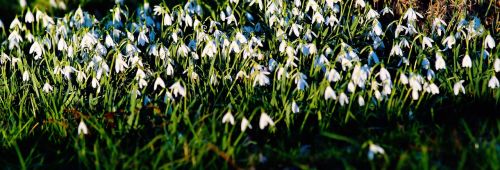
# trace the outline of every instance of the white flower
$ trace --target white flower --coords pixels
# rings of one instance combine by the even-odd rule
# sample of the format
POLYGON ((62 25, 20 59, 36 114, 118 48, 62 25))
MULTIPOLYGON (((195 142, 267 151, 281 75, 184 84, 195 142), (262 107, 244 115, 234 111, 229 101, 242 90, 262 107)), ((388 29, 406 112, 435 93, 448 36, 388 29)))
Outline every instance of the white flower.
POLYGON ((441 54, 440 53, 436 53, 435 69, 438 70, 442 69, 446 69, 446 64, 441 54))
POLYGON ((463 59, 462 62, 462 67, 465 68, 471 68, 472 66, 472 62, 470 56, 467 54, 466 54, 463 59))
POLYGON ((334 69, 332 68, 331 70, 326 72, 325 76, 326 76, 328 81, 332 82, 336 82, 340 80, 341 78, 340 74, 334 69))
POLYGON ((91 83, 93 88, 96 88, 100 86, 98 79, 94 77, 95 78, 93 78, 91 83))
POLYGON ((29 53, 31 54, 35 53, 35 55, 34 59, 36 60, 41 59, 41 54, 42 56, 44 49, 43 51, 43 47, 37 42, 39 41, 34 41, 34 42, 30 49, 29 53))
POLYGON ((420 13, 416 12, 410 7, 406 12, 403 18, 410 22, 416 21, 418 19, 417 16, 420 18, 424 18, 423 17, 420 13))
POLYGON ((292 104, 292 112, 295 113, 299 113, 300 111, 299 107, 295 101, 293 101, 292 104))
POLYGON ((380 80, 384 81, 386 80, 390 80, 391 78, 391 76, 387 69, 386 69, 383 67, 382 67, 379 72, 379 76, 380 80))
POLYGON ((166 74, 170 76, 174 74, 174 70, 173 66, 169 63, 167 66, 166 74))
POLYGON ((390 56, 396 55, 400 56, 404 56, 403 55, 402 49, 401 49, 399 44, 395 44, 391 50, 390 52, 390 56))
POLYGON ((355 3, 355 8, 359 8, 358 7, 364 8, 366 5, 366 4, 364 0, 356 0, 355 3))
POLYGON ((113 40, 109 34, 107 34, 105 40, 105 45, 109 48, 110 47, 114 47, 115 45, 114 41, 113 40))
POLYGON ((422 46, 422 48, 426 49, 426 45, 428 47, 432 47, 432 43, 434 42, 431 38, 427 37, 423 37, 422 46))
POLYGON ((372 9, 370 9, 366 15, 367 19, 370 19, 379 18, 379 13, 376 11, 372 9))
POLYGON ((118 73, 125 70, 125 68, 129 68, 128 67, 127 63, 123 60, 121 52, 120 54, 119 52, 115 60, 115 69, 116 73, 118 73))
POLYGON ((266 76, 270 74, 270 73, 266 71, 259 71, 255 77, 254 79, 253 86, 255 87, 257 84, 258 82, 259 86, 265 86, 270 84, 270 81, 268 77, 266 76))
POLYGON ((453 87, 454 94, 457 95, 458 95, 460 91, 464 94, 465 94, 465 89, 462 83, 465 81, 463 80, 459 80, 461 81, 456 82, 453 87))
POLYGON ((171 86, 169 87, 170 91, 171 89, 174 96, 175 97, 177 97, 179 95, 185 97, 186 95, 186 91, 184 87, 181 87, 183 86, 179 83, 181 82, 177 82, 175 83, 171 86))
POLYGON ((146 44, 144 43, 149 43, 148 37, 147 37, 145 33, 147 32, 144 30, 143 30, 141 31, 140 32, 138 36, 138 45, 143 46, 146 44))
POLYGON ((368 156, 368 158, 369 160, 373 160, 375 155, 378 154, 385 154, 385 152, 383 148, 375 144, 371 143, 369 145, 368 156))
POLYGON ((495 72, 500 72, 500 59, 498 58, 496 58, 494 62, 494 68, 495 72))
POLYGON ((323 24, 323 23, 325 20, 322 14, 318 12, 315 12, 315 13, 312 18, 312 24, 316 23, 323 24))
POLYGON ((488 83, 488 87, 492 88, 493 89, 500 87, 500 83, 496 76, 494 74, 489 81, 488 83))
POLYGON ((78 71, 77 74, 78 72, 77 77, 77 81, 81 83, 82 82, 87 78, 85 73, 82 71, 78 71))
POLYGON ((61 51, 66 51, 68 47, 66 41, 62 38, 64 37, 61 37, 58 43, 58 50, 61 51))
POLYGON ((86 125, 83 120, 81 120, 78 127, 78 135, 82 134, 87 135, 88 133, 88 129, 86 125))
POLYGON ((359 106, 364 106, 365 105, 365 101, 363 97, 362 96, 358 96, 358 102, 359 106))
POLYGON ((486 47, 487 48, 493 49, 496 45, 494 40, 490 34, 488 34, 484 41, 484 44, 486 47))
POLYGON ((261 130, 268 126, 268 125, 270 126, 274 126, 274 122, 268 114, 264 112, 262 112, 260 118, 259 122, 259 126, 261 130))
POLYGON ((23 73, 23 77, 22 75, 23 79, 23 82, 29 81, 29 73, 26 69, 23 73))
POLYGON ((442 41, 442 44, 447 46, 448 49, 452 49, 452 47, 456 42, 456 40, 454 36, 452 35, 449 36, 442 41))
POLYGON ((324 96, 325 100, 332 99, 336 100, 337 98, 335 91, 329 86, 325 89, 324 96))
POLYGON ((154 90, 158 89, 157 88, 157 86, 159 86, 163 88, 165 88, 165 84, 163 80, 159 77, 157 77, 154 84, 154 90))
POLYGON ((252 129, 252 127, 250 123, 247 119, 247 118, 244 117, 241 123, 241 131, 244 132, 248 127, 248 129, 252 129))
POLYGON ((405 85, 409 83, 407 76, 403 73, 401 73, 400 76, 400 82, 405 85))
POLYGON ((424 88, 428 93, 435 94, 439 94, 439 89, 437 85, 433 83, 430 84, 426 83, 424 84, 424 88))
POLYGON ((392 9, 387 6, 386 6, 382 9, 381 13, 382 11, 382 15, 385 15, 389 13, 392 15, 394 15, 392 10, 390 10, 392 9))
POLYGON ((28 23, 32 23, 34 21, 34 17, 31 11, 28 9, 27 13, 25 15, 25 22, 28 23))
POLYGON ((228 111, 223 117, 222 119, 222 123, 230 123, 231 125, 235 125, 235 121, 233 116, 231 112, 232 111, 228 111))
POLYGON ((9 28, 11 29, 18 28, 22 28, 22 24, 21 23, 17 17, 17 15, 11 23, 9 28))
POLYGON ((343 91, 339 96, 339 102, 341 106, 344 106, 345 104, 349 104, 349 100, 347 96, 343 91))
POLYGON ((46 82, 43 87, 43 91, 47 93, 51 92, 53 89, 53 88, 50 84, 46 82))
POLYGON ((289 33, 290 34, 293 32, 296 37, 299 37, 300 35, 300 30, 304 29, 303 28, 301 25, 293 23, 291 29, 289 33))

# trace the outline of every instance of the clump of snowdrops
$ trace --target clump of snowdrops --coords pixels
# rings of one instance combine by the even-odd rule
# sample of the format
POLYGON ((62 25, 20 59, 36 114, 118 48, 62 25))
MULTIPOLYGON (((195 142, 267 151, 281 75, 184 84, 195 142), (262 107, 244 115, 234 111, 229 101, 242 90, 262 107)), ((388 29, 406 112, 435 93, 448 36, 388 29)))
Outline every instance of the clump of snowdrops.
MULTIPOLYGON (((438 101, 465 98, 487 98, 497 101, 500 96, 498 75, 500 64, 494 31, 484 27, 479 18, 465 14, 457 14, 447 21, 442 18, 434 18, 432 23, 422 24, 423 15, 409 7, 402 16, 395 15, 389 5, 378 11, 362 0, 289 1, 281 0, 254 0, 248 1, 230 0, 213 7, 202 6, 198 1, 191 1, 170 8, 167 3, 153 4, 146 3, 136 9, 129 9, 117 3, 106 16, 99 18, 79 8, 62 16, 50 16, 38 9, 25 9, 9 24, 2 24, 0 67, 2 78, 0 90, 2 112, 12 112, 23 120, 34 118, 51 119, 65 119, 66 109, 75 108, 92 116, 101 117, 103 113, 124 111, 124 129, 141 127, 141 109, 148 107, 161 107, 152 112, 157 115, 171 115, 175 126, 182 119, 192 119, 188 124, 214 116, 219 124, 226 124, 226 131, 256 131, 270 129, 275 132, 275 127, 305 126, 307 119, 327 120, 335 117, 339 124, 367 115, 412 116, 420 111, 428 112, 429 108, 420 106, 440 107, 438 101)), ((85 116, 78 116, 79 127, 68 131, 89 134, 85 116)), ((385 154, 384 149, 370 142, 368 157, 373 160, 374 154, 385 154)), ((63 127, 56 126, 57 130, 67 133, 63 127)), ((237 143, 245 133, 240 133, 237 143)))

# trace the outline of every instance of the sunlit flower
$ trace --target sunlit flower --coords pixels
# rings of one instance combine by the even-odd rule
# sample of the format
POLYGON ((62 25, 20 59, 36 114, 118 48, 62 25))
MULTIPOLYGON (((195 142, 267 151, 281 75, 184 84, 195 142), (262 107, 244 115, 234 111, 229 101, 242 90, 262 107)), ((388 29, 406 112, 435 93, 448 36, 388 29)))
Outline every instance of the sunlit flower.
POLYGON ((292 101, 292 107, 291 105, 292 109, 292 112, 295 113, 299 113, 300 111, 299 107, 295 101, 292 101))
POLYGON ((252 127, 250 123, 247 118, 244 117, 242 120, 241 125, 241 131, 244 132, 248 127, 248 129, 252 129, 252 127))
POLYGON ((270 84, 270 81, 268 77, 266 76, 270 74, 270 73, 266 71, 259 71, 256 75, 254 79, 253 85, 254 87, 258 84, 260 86, 265 86, 270 84))
POLYGON ((325 100, 332 99, 336 100, 337 98, 335 91, 329 86, 325 89, 324 96, 325 100))
POLYGON ((29 81, 29 73, 26 69, 23 73, 23 77, 22 75, 23 79, 23 82, 29 81))
POLYGON ((368 158, 369 160, 373 160, 375 155, 378 154, 383 154, 381 155, 385 154, 385 150, 381 147, 378 145, 374 144, 370 142, 368 152, 368 158))
POLYGON ((407 21, 412 22, 417 20, 418 18, 416 17, 423 18, 423 17, 420 13, 416 12, 415 12, 410 6, 410 9, 409 7, 403 17, 405 19, 407 19, 407 21))
POLYGON ((118 53, 117 57, 116 55, 115 64, 115 72, 118 73, 119 73, 125 70, 125 68, 129 68, 128 67, 127 63, 123 60, 122 55, 121 53, 118 53))
POLYGON ((365 105, 365 101, 363 97, 362 96, 358 96, 358 105, 360 106, 364 106, 365 105))
POLYGON ((422 46, 423 49, 426 49, 426 45, 428 47, 432 47, 432 43, 434 42, 431 38, 427 37, 423 37, 422 46))
POLYGON ((494 65, 493 63, 494 67, 494 71, 496 72, 500 72, 500 59, 499 58, 495 58, 494 65))
POLYGON ((471 68, 472 66, 472 62, 470 57, 467 53, 462 60, 462 67, 465 68, 471 68))
POLYGON ((484 46, 485 44, 486 48, 488 48, 492 49, 496 46, 495 41, 492 37, 492 36, 488 34, 485 39, 484 42, 484 46))
POLYGON ((262 112, 259 120, 259 126, 261 130, 268 126, 274 126, 274 122, 268 114, 264 112, 262 112))
POLYGON ((435 69, 438 70, 442 69, 446 69, 446 64, 441 54, 440 53, 436 53, 435 69))
POLYGON ((163 80, 159 77, 157 77, 154 84, 154 90, 156 90, 159 85, 161 88, 165 88, 165 84, 163 80))
POLYGON ((453 89, 455 95, 458 95, 461 91, 464 95, 465 93, 465 89, 463 85, 464 80, 460 80, 454 84, 453 89))
POLYGON ((339 96, 339 102, 341 106, 344 106, 345 104, 349 104, 349 100, 347 96, 343 91, 339 96))
POLYGON ((228 111, 223 117, 222 119, 222 123, 230 123, 231 125, 235 125, 235 121, 233 116, 231 112, 232 111, 228 111))
POLYGON ((25 15, 25 22, 28 23, 32 23, 34 21, 34 17, 30 9, 29 8, 25 15))
POLYGON ((31 54, 35 53, 35 55, 34 59, 36 60, 41 59, 41 55, 42 55, 44 50, 43 49, 43 48, 38 41, 34 41, 34 42, 30 48, 30 49, 29 53, 31 54))
POLYGON ((493 89, 500 87, 500 83, 496 76, 494 74, 490 79, 488 83, 488 87, 492 88, 493 89))
POLYGON ((47 93, 50 93, 53 89, 53 88, 50 84, 46 82, 43 87, 43 91, 47 93))
POLYGON ((78 135, 82 135, 80 134, 87 135, 88 133, 88 129, 86 125, 82 119, 79 124, 78 128, 77 132, 78 130, 78 135))
POLYGON ((186 91, 184 87, 179 83, 181 82, 177 82, 175 83, 171 86, 168 88, 173 92, 171 93, 175 96, 174 97, 180 96, 185 97, 186 95, 186 91))

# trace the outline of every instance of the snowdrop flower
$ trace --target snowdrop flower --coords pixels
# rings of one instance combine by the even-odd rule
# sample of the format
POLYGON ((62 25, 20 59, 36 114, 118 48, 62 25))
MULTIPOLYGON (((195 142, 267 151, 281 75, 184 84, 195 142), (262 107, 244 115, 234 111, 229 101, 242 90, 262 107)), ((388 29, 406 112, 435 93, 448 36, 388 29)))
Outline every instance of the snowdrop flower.
POLYGON ((299 113, 300 112, 299 107, 295 101, 293 101, 292 104, 292 112, 295 113, 299 113))
POLYGON ((268 77, 266 76, 270 74, 270 73, 266 71, 259 71, 255 77, 254 79, 253 86, 254 88, 257 84, 258 82, 259 86, 265 86, 270 84, 270 81, 268 77))
POLYGON ((19 48, 19 42, 22 42, 23 40, 18 31, 16 30, 15 30, 11 32, 8 38, 9 42, 9 50, 11 50, 15 47, 19 48))
POLYGON ((403 54, 402 50, 399 45, 400 44, 395 44, 391 50, 390 52, 390 56, 398 55, 399 56, 403 56, 403 54))
POLYGON ((50 93, 53 89, 53 88, 50 84, 46 82, 43 87, 43 91, 47 93, 50 93))
POLYGON ((22 28, 22 24, 21 23, 17 17, 17 15, 11 23, 9 28, 12 29, 17 28, 21 29, 22 28))
POLYGON ((293 23, 289 33, 290 36, 292 32, 293 32, 296 37, 300 37, 300 30, 304 29, 303 28, 301 25, 293 23))
POLYGON ((58 42, 58 50, 61 51, 66 51, 68 47, 65 40, 64 41, 63 37, 61 37, 58 42))
POLYGON ((121 53, 118 53, 117 57, 116 55, 115 64, 115 69, 116 73, 119 73, 125 70, 125 68, 129 68, 128 67, 127 63, 123 60, 122 55, 121 53))
POLYGON ((26 0, 19 0, 19 4, 21 8, 25 8, 27 4, 26 0))
POLYGON ((496 45, 494 40, 490 34, 488 34, 485 39, 484 42, 484 44, 486 47, 487 48, 493 49, 496 45))
POLYGON ((494 62, 494 71, 496 72, 500 72, 500 59, 498 58, 496 58, 494 62))
POLYGON ((394 15, 392 10, 390 10, 392 9, 387 6, 386 6, 382 9, 381 13, 382 11, 382 15, 385 15, 391 13, 389 14, 394 15))
POLYGON ((465 68, 471 68, 472 66, 472 62, 470 56, 467 54, 466 54, 463 59, 462 62, 462 67, 465 68))
POLYGON ((379 16, 378 12, 372 9, 370 9, 366 15, 367 19, 369 20, 370 19, 374 19, 379 17, 379 16))
POLYGON ((355 8, 359 8, 358 7, 364 8, 366 5, 364 0, 356 0, 355 3, 355 8))
POLYGON ((433 83, 430 84, 426 83, 424 85, 424 90, 425 88, 426 92, 433 94, 433 95, 438 94, 439 94, 439 89, 437 85, 433 83))
POLYGON ((372 32, 376 33, 374 34, 378 36, 382 35, 383 32, 381 23, 376 19, 372 22, 372 32))
POLYGON ((30 49, 29 53, 31 54, 35 53, 35 55, 34 59, 36 60, 41 59, 41 55, 42 55, 44 50, 43 49, 43 48, 39 43, 38 41, 35 41, 30 48, 30 49))
POLYGON ((165 88, 165 84, 163 80, 159 77, 157 77, 154 84, 154 90, 158 89, 157 88, 157 86, 159 86, 163 88, 165 88))
POLYGON ((432 43, 434 42, 431 38, 427 37, 423 37, 422 46, 423 49, 426 49, 426 45, 428 47, 432 47, 432 43))
POLYGON ((92 80, 91 84, 93 88, 96 88, 100 86, 100 85, 98 80, 95 76, 92 80))
POLYGON ((435 69, 438 70, 442 69, 446 69, 446 64, 441 54, 440 53, 436 53, 435 69))
POLYGON ((169 89, 172 90, 172 95, 173 93, 174 97, 177 97, 179 95, 185 97, 186 95, 186 91, 184 87, 181 87, 183 86, 179 83, 181 82, 178 82, 174 83, 171 87, 170 85, 169 89))
POLYGON ((318 12, 315 12, 312 18, 312 24, 316 23, 320 24, 324 24, 323 23, 325 20, 323 16, 323 15, 318 12))
POLYGON ((244 132, 248 127, 248 129, 252 129, 252 127, 250 123, 247 118, 244 117, 241 123, 241 131, 244 132))
POLYGON ((457 95, 458 95, 460 91, 464 94, 465 94, 465 89, 463 85, 464 80, 459 80, 461 81, 456 82, 453 87, 454 94, 457 95))
POLYGON ((231 125, 235 125, 235 121, 233 116, 231 112, 232 111, 228 111, 223 117, 222 119, 222 123, 230 123, 231 125))
POLYGON ((432 30, 434 30, 432 31, 437 30, 437 31, 438 36, 440 36, 443 34, 441 33, 445 31, 445 27, 444 29, 443 25, 446 26, 448 25, 443 21, 443 20, 439 18, 435 18, 432 25, 432 30))
POLYGON ((82 82, 87 78, 85 73, 82 71, 78 71, 77 74, 77 81, 81 83, 82 82))
POLYGON ((456 40, 454 36, 452 35, 449 36, 443 40, 442 44, 447 46, 448 49, 452 49, 452 47, 456 42, 456 40))
POLYGON ((83 135, 87 135, 88 133, 88 129, 86 125, 83 120, 81 120, 78 127, 78 135, 85 134, 83 135))
POLYGON ((262 112, 259 120, 259 126, 261 130, 262 130, 269 125, 270 126, 274 126, 274 122, 268 114, 264 112, 262 112))
POLYGON ((365 101, 363 97, 361 96, 362 95, 358 96, 358 102, 359 106, 364 106, 365 105, 365 101))
POLYGON ((494 74, 489 81, 488 83, 488 87, 492 88, 493 89, 500 87, 500 83, 496 76, 494 74))
POLYGON ((325 100, 332 99, 336 100, 337 98, 335 91, 329 86, 325 89, 324 96, 325 100))
POLYGON ((340 74, 334 69, 332 67, 332 69, 326 72, 325 77, 327 77, 327 80, 331 82, 336 82, 340 80, 341 78, 340 74))
POLYGON ((391 76, 387 69, 386 69, 383 67, 382 67, 379 72, 379 76, 380 80, 384 81, 386 80, 390 80, 391 78, 391 76))
POLYGON ((22 75, 23 79, 23 82, 29 81, 29 74, 27 70, 26 69, 23 73, 23 77, 22 75))
POLYGON ((25 15, 25 22, 28 23, 32 23, 34 21, 34 17, 30 9, 29 8, 25 15))
POLYGON ((105 38, 105 43, 106 47, 111 48, 109 47, 114 47, 115 45, 114 41, 113 40, 109 34, 107 34, 105 38))
POLYGON ((378 154, 383 154, 381 155, 385 154, 385 150, 381 147, 375 144, 371 143, 369 145, 368 155, 368 159, 371 160, 373 160, 375 155, 378 154))
POLYGON ((349 100, 347 96, 343 91, 339 96, 339 102, 341 106, 344 106, 345 104, 349 104, 349 100))
POLYGON ((138 45, 143 46, 147 43, 149 43, 148 37, 146 36, 146 32, 147 31, 144 30, 140 31, 140 32, 138 36, 138 45))
POLYGON ((420 13, 416 12, 410 7, 406 12, 407 13, 405 13, 403 18, 410 22, 416 21, 418 19, 417 16, 420 18, 424 18, 423 17, 420 13))
POLYGON ((409 83, 407 76, 403 73, 401 73, 400 76, 400 82, 405 85, 409 83))

